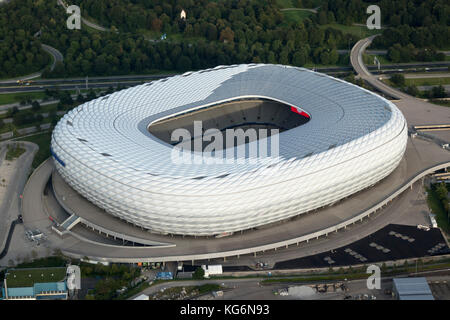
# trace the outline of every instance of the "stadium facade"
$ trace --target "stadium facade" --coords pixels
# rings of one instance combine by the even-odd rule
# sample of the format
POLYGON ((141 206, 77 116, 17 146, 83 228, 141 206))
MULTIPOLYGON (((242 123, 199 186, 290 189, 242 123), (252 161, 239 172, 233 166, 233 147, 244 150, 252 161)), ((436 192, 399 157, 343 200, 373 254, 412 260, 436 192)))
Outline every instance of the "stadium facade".
MULTIPOLYGON (((407 124, 402 114, 394 104, 371 92, 341 80, 300 68, 277 65, 251 64, 218 67, 155 81, 117 92, 86 103, 67 113, 57 125, 52 135, 51 150, 56 168, 65 181, 81 195, 110 214, 156 233, 203 236, 227 234, 257 227, 287 219, 336 202, 376 183, 391 173, 402 159, 407 144, 407 124), (180 163, 172 161, 174 146, 169 139, 171 130, 179 125, 189 131, 196 117, 202 118, 204 129, 251 128, 278 128, 281 132, 276 135, 278 151, 276 156, 254 157, 250 161, 223 163, 180 163)), ((257 144, 268 138, 261 138, 245 145, 257 144)))

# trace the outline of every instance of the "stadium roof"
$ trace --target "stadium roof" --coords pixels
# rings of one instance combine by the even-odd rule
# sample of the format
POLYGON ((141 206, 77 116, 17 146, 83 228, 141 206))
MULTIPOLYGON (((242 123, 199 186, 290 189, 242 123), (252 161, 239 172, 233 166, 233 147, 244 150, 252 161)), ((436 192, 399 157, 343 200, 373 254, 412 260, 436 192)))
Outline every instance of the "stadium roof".
POLYGON ((300 160, 307 156, 302 166, 308 166, 310 161, 316 162, 324 158, 324 152, 333 153, 349 151, 379 136, 378 145, 387 141, 380 138, 384 132, 398 125, 402 115, 391 103, 368 91, 343 81, 305 69, 278 65, 256 65, 221 66, 211 69, 188 73, 129 88, 89 102, 67 113, 54 132, 54 137, 65 136, 56 142, 62 149, 71 150, 83 156, 84 161, 96 166, 101 163, 112 170, 117 169, 126 175, 138 172, 164 178, 193 178, 201 176, 212 177, 229 174, 253 171, 275 162, 280 163, 279 159, 257 159, 256 163, 243 165, 227 164, 213 165, 193 164, 189 166, 168 161, 173 147, 158 139, 148 132, 148 125, 156 120, 192 109, 244 97, 254 97, 267 98, 297 107, 311 115, 311 120, 304 125, 280 133, 280 157, 284 160, 300 160))
MULTIPOLYGON (((194 235, 216 235, 245 230, 285 219, 328 205, 370 186, 387 176, 399 165, 405 151, 407 139, 407 124, 400 110, 391 102, 367 90, 340 80, 305 69, 287 66, 254 64, 227 66, 187 73, 126 89, 86 103, 70 111, 59 121, 52 134, 52 153, 57 171, 71 187, 96 205, 113 215, 155 232, 194 235), (237 161, 222 163, 189 163, 173 161, 174 147, 152 135, 147 129, 150 124, 161 119, 219 103, 254 98, 271 100, 292 107, 300 113, 304 112, 310 117, 307 123, 244 145, 249 149, 257 149, 262 140, 272 145, 272 138, 279 138, 279 154, 266 157, 245 154, 237 161)), ((246 117, 242 114, 236 122, 246 125, 246 117)), ((298 117, 297 113, 291 111, 292 117, 298 117)))

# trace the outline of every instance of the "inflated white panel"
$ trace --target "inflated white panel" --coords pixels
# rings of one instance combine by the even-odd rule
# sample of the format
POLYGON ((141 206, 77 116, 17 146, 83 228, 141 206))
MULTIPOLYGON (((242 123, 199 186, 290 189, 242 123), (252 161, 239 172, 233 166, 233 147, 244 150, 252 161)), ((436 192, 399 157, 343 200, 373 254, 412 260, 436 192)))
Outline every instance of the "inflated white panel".
POLYGON ((158 232, 191 235, 211 235, 248 229, 294 216, 332 203, 372 185, 392 172, 398 165, 405 151, 407 140, 407 126, 403 115, 391 102, 364 89, 337 79, 305 69, 287 66, 255 64, 226 66, 184 74, 123 90, 81 105, 64 116, 54 130, 51 144, 57 170, 72 187, 96 205, 110 213, 137 225, 158 232), (151 135, 146 129, 150 123, 167 116, 218 102, 250 97, 261 97, 280 101, 305 111, 312 117, 307 124, 279 133, 279 157, 227 164, 178 164, 171 161, 172 147, 151 135))

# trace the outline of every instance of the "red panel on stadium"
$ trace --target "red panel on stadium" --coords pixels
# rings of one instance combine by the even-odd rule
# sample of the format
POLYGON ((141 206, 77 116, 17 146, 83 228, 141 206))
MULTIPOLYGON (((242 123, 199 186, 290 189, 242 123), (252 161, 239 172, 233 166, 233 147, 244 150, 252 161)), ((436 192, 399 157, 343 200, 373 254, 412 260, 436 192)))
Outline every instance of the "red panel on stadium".
POLYGON ((300 111, 299 113, 298 109, 293 106, 291 106, 291 111, 301 115, 307 118, 310 118, 310 116, 306 113, 304 111, 300 111))

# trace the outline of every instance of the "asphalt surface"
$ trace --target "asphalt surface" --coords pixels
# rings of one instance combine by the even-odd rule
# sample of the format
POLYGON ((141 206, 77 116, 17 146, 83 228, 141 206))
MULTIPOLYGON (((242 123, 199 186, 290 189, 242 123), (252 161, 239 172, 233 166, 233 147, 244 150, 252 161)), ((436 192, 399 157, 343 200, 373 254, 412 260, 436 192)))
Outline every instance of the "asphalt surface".
MULTIPOLYGON (((29 171, 30 171, 33 158, 38 149, 36 144, 28 142, 21 142, 26 150, 19 158, 15 160, 16 166, 16 170, 11 177, 7 187, 7 189, 0 207, 0 250, 3 250, 5 242, 8 235, 10 225, 13 220, 17 219, 20 213, 20 201, 19 197, 22 193, 27 180, 29 171)), ((1 143, 2 147, 3 147, 9 143, 1 143)))
MULTIPOLYGON (((100 244, 81 240, 69 235, 62 239, 55 235, 51 240, 51 245, 60 248, 67 254, 77 254, 84 256, 119 259, 146 260, 151 258, 169 261, 171 256, 176 260, 191 260, 190 256, 195 255, 197 261, 204 254, 223 252, 254 247, 290 239, 316 231, 343 221, 367 208, 395 190, 406 179, 415 175, 417 171, 436 163, 450 160, 449 153, 433 143, 417 139, 410 139, 404 159, 398 168, 388 177, 373 187, 355 195, 342 202, 313 214, 302 215, 288 223, 283 223, 266 228, 219 239, 162 236, 153 234, 134 228, 133 235, 137 237, 147 237, 153 241, 173 243, 176 247, 166 248, 124 247, 110 248, 100 244)), ((421 216, 425 205, 414 202, 422 196, 423 190, 419 181, 411 190, 406 191, 377 215, 373 216, 370 223, 364 222, 341 232, 330 234, 328 238, 313 241, 298 247, 294 244, 287 249, 282 249, 266 251, 263 256, 273 262, 311 255, 326 251, 352 243, 400 219, 414 224, 418 221, 411 218, 419 215, 419 223, 427 223, 426 219, 421 216)), ((41 195, 53 169, 52 162, 46 162, 31 177, 24 191, 24 223, 27 228, 49 229, 51 223, 46 212, 53 212, 51 208, 44 209, 41 195)), ((77 214, 84 217, 89 221, 100 219, 95 223, 107 229, 120 227, 123 222, 104 213, 72 190, 62 185, 54 186, 66 206, 77 210, 77 214)), ((262 256, 260 252, 257 257, 247 255, 235 260, 237 265, 252 264, 262 256)), ((123 230, 131 227, 126 224, 123 230)))
POLYGON ((413 125, 428 124, 443 124, 450 123, 450 109, 447 107, 440 106, 429 103, 411 96, 387 85, 378 79, 375 75, 371 74, 363 62, 362 55, 365 49, 370 45, 372 41, 377 35, 375 35, 358 41, 352 49, 350 59, 353 67, 359 78, 363 79, 379 91, 386 95, 398 100, 395 103, 403 113, 407 121, 409 126, 413 125))
POLYGON ((53 58, 53 61, 51 67, 50 65, 50 69, 52 72, 58 62, 62 62, 63 60, 63 56, 61 52, 55 48, 45 44, 42 44, 41 46, 43 50, 50 54, 53 58))
MULTIPOLYGON (((353 197, 354 202, 346 201, 322 212, 317 215, 307 215, 300 217, 295 223, 283 224, 266 229, 222 239, 186 239, 172 238, 171 241, 178 244, 171 254, 175 255, 190 252, 214 252, 227 249, 264 243, 274 243, 273 235, 286 239, 307 232, 311 232, 311 228, 323 228, 324 221, 332 224, 345 218, 345 214, 357 212, 371 202, 377 202, 380 195, 377 190, 381 190, 384 195, 389 190, 395 189, 396 183, 412 175, 419 170, 434 163, 450 160, 449 154, 433 144, 419 140, 410 140, 404 162, 390 177, 365 193, 358 194, 353 197), (310 229, 306 231, 305 226, 310 229)), ((388 214, 381 214, 375 217, 373 223, 364 223, 358 228, 333 235, 333 241, 318 241, 300 248, 295 247, 284 250, 280 253, 265 253, 264 256, 272 256, 274 261, 285 260, 287 256, 306 256, 330 250, 353 242, 380 229, 389 224, 409 209, 408 204, 417 194, 421 187, 416 185, 412 192, 408 192, 383 211, 388 214)), ((119 248, 112 250, 107 250, 101 245, 89 243, 69 236, 63 241, 57 237, 53 237, 53 245, 75 254, 96 256, 105 258, 121 256, 148 257, 162 254, 163 248, 149 251, 144 248, 119 248)), ((42 208, 41 200, 41 194, 51 172, 51 168, 44 164, 42 172, 35 172, 36 176, 32 178, 27 186, 28 192, 24 206, 24 221, 30 228, 40 224, 42 228, 49 228, 50 223, 47 215, 42 208)), ((409 123, 416 124, 423 124, 424 119, 430 123, 440 123, 447 118, 450 119, 448 108, 438 107, 413 98, 403 94, 403 98, 399 103, 409 123), (407 101, 406 106, 400 103, 407 101)), ((371 81, 375 79, 360 62, 359 58, 364 48, 371 44, 362 40, 356 44, 352 52, 352 63, 355 62, 355 51, 357 64, 353 66, 362 76, 371 81)), ((88 204, 83 203, 76 196, 71 194, 67 199, 76 201, 71 204, 74 208, 81 206, 83 212, 91 210, 88 204)), ((397 94, 397 89, 380 87, 388 93, 397 94)), ((167 241, 168 237, 162 237, 155 235, 150 236, 167 241)))
MULTIPOLYGON (((223 296, 214 298, 208 294, 198 300, 300 300, 343 300, 346 296, 353 300, 366 295, 375 296, 377 300, 393 300, 392 295, 386 294, 385 289, 392 291, 392 277, 381 277, 381 289, 367 289, 367 279, 362 279, 350 281, 346 281, 343 279, 339 281, 330 281, 325 283, 331 285, 334 283, 344 283, 348 290, 337 292, 317 293, 309 297, 293 296, 294 295, 285 296, 275 295, 274 292, 280 289, 284 289, 301 285, 314 287, 318 282, 306 282, 302 283, 290 282, 261 285, 260 279, 233 279, 211 280, 173 281, 154 285, 129 298, 129 301, 142 294, 151 296, 156 293, 169 288, 192 286, 198 286, 208 284, 220 284, 223 288, 223 296)), ((450 276, 440 272, 433 275, 421 274, 417 274, 418 277, 425 276, 434 296, 436 300, 450 300, 450 276)))
MULTIPOLYGON (((106 28, 90 21, 85 19, 82 16, 81 18, 81 22, 90 27, 95 29, 99 31, 108 31, 110 30, 106 28)), ((66 10, 68 6, 61 0, 57 0, 58 4, 60 5, 66 10)))
POLYGON ((316 255, 297 259, 293 259, 276 263, 273 269, 287 269, 328 267, 352 265, 385 261, 389 261, 410 258, 430 256, 442 254, 449 254, 450 250, 447 245, 439 229, 435 228, 428 231, 418 229, 416 226, 409 226, 403 225, 391 224, 368 236, 349 245, 316 255), (362 256, 363 262, 358 254, 362 256))

